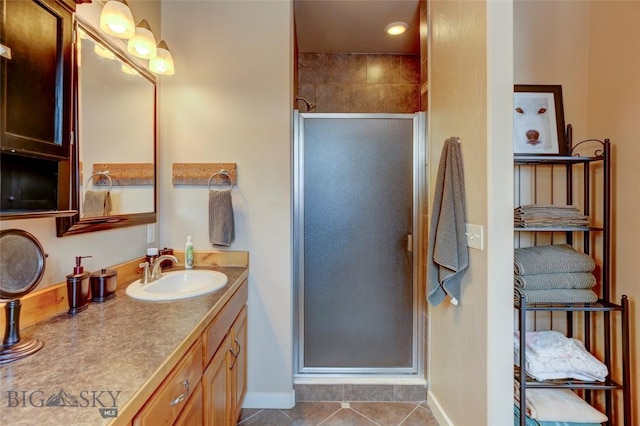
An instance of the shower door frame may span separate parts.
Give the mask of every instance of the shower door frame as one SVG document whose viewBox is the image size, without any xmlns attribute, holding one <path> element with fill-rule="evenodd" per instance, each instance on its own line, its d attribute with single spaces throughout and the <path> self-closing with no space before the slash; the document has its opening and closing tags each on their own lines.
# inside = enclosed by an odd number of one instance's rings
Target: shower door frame
<svg viewBox="0 0 640 426">
<path fill-rule="evenodd" d="M 426 255 L 426 212 L 427 177 L 426 132 L 426 113 L 420 112 L 410 114 L 404 113 L 301 113 L 294 109 L 293 126 L 294 131 L 292 155 L 293 169 L 293 269 L 294 296 L 294 377 L 300 379 L 325 378 L 425 378 L 425 354 L 424 345 L 426 320 L 422 321 L 426 307 L 424 290 L 425 276 L 424 270 Z M 359 367 L 304 367 L 304 169 L 304 121 L 315 119 L 411 119 L 413 123 L 413 168 L 412 172 L 413 192 L 413 210 L 412 214 L 413 228 L 411 241 L 413 290 L 412 317 L 413 330 L 412 345 L 412 367 L 377 368 Z"/>
</svg>

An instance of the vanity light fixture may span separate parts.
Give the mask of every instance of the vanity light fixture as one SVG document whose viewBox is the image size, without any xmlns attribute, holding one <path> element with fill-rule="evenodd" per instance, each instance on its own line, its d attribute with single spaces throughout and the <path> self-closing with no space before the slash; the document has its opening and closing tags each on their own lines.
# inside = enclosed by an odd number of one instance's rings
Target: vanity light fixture
<svg viewBox="0 0 640 426">
<path fill-rule="evenodd" d="M 135 35 L 135 23 L 130 9 L 126 0 L 108 0 L 103 7 L 100 17 L 100 29 L 107 34 L 118 38 L 129 39 Z"/>
<path fill-rule="evenodd" d="M 142 19 L 136 26 L 134 36 L 128 40 L 127 49 L 129 53 L 139 58 L 146 59 L 151 59 L 157 55 L 156 41 L 154 36 L 146 19 Z"/>
<path fill-rule="evenodd" d="M 125 74 L 134 75 L 139 75 L 139 72 L 134 68 L 124 63 L 121 65 L 121 69 Z"/>
<path fill-rule="evenodd" d="M 115 59 L 116 57 L 114 53 L 101 45 L 97 43 L 94 46 L 94 53 L 103 58 L 110 59 Z"/>
<path fill-rule="evenodd" d="M 392 22 L 385 27 L 385 32 L 390 35 L 399 35 L 405 32 L 406 32 L 409 27 L 408 23 L 402 22 Z"/>
<path fill-rule="evenodd" d="M 166 75 L 172 75 L 175 73 L 174 62 L 171 54 L 165 41 L 161 40 L 157 45 L 157 54 L 155 58 L 150 59 L 149 65 L 149 69 L 153 72 L 157 74 Z"/>
</svg>

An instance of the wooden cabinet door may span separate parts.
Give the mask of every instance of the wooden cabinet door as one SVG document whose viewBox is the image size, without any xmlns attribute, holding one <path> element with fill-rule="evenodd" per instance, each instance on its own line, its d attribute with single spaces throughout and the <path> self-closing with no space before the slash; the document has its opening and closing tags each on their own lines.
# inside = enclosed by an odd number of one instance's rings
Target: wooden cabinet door
<svg viewBox="0 0 640 426">
<path fill-rule="evenodd" d="M 0 58 L 0 78 L 2 86 L 1 96 L 0 133 L 2 150 L 18 154 L 33 155 L 47 158 L 62 159 L 68 158 L 71 137 L 72 101 L 72 43 L 73 26 L 71 9 L 54 0 L 0 0 L 3 11 L 0 42 L 11 49 L 11 59 Z"/>
<path fill-rule="evenodd" d="M 231 339 L 231 334 L 229 333 L 222 342 L 205 371 L 203 377 L 204 411 L 204 420 L 206 426 L 226 426 L 230 424 L 231 418 L 232 398 L 231 400 L 229 367 L 232 357 L 229 351 Z"/>
<path fill-rule="evenodd" d="M 231 425 L 235 425 L 240 415 L 244 396 L 246 392 L 247 376 L 247 308 L 245 305 L 236 319 L 231 330 L 232 340 L 230 344 L 233 350 L 230 369 L 231 377 L 231 390 L 233 401 Z"/>
</svg>

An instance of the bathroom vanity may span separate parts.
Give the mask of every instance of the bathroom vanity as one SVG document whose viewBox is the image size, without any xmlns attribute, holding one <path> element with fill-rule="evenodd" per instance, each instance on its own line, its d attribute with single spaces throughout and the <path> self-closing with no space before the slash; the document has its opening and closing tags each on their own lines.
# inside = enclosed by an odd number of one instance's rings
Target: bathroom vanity
<svg viewBox="0 0 640 426">
<path fill-rule="evenodd" d="M 211 266 L 195 265 L 199 267 L 218 270 L 228 276 L 228 282 L 222 289 L 206 295 L 174 301 L 152 302 L 135 300 L 125 295 L 125 288 L 132 281 L 120 283 L 114 299 L 101 303 L 91 303 L 88 309 L 73 317 L 63 313 L 21 330 L 24 337 L 37 337 L 45 342 L 44 348 L 32 356 L 0 366 L 0 418 L 11 425 L 32 424 L 117 425 L 200 424 L 235 425 L 246 390 L 247 288 L 248 262 L 230 262 L 235 266 L 226 266 L 224 261 Z"/>
</svg>

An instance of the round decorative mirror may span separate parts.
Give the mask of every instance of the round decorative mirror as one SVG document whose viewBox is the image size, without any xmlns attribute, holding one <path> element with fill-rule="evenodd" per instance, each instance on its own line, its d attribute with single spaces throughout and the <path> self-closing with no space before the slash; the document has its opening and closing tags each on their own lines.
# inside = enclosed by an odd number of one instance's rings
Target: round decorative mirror
<svg viewBox="0 0 640 426">
<path fill-rule="evenodd" d="M 19 298 L 33 290 L 41 280 L 44 271 L 46 255 L 37 239 L 26 231 L 16 229 L 0 230 L 0 302 L 5 302 L 6 323 L 4 338 L 0 347 L 0 365 L 25 357 L 38 351 L 44 346 L 42 341 L 35 339 L 20 339 L 19 322 L 21 303 Z"/>
</svg>

